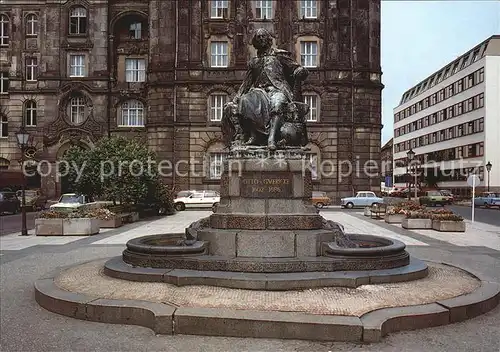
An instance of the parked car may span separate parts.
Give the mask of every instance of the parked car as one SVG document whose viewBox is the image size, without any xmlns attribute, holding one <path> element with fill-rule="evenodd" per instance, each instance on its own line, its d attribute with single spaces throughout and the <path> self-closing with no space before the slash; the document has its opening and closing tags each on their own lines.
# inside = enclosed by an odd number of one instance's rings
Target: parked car
<svg viewBox="0 0 500 352">
<path fill-rule="evenodd" d="M 389 194 L 389 196 L 394 197 L 403 198 L 407 198 L 408 196 L 408 192 L 410 192 L 411 197 L 414 197 L 415 193 L 415 188 L 413 187 L 409 188 L 408 187 L 404 188 L 401 188 Z M 417 189 L 417 196 L 422 195 L 422 191 L 418 188 Z"/>
<path fill-rule="evenodd" d="M 20 212 L 21 208 L 21 203 L 14 192 L 0 192 L 0 214 L 7 213 L 16 214 Z"/>
<path fill-rule="evenodd" d="M 447 190 L 440 190 L 441 193 L 448 198 L 449 204 L 452 204 L 454 202 L 454 198 L 455 198 L 453 194 L 452 195 L 451 191 Z"/>
<path fill-rule="evenodd" d="M 356 193 L 356 196 L 354 197 L 341 198 L 341 207 L 344 208 L 364 207 L 373 205 L 374 204 L 379 203 L 379 204 L 383 203 L 383 198 L 377 197 L 375 193 L 371 191 L 361 191 Z"/>
<path fill-rule="evenodd" d="M 58 203 L 50 205 L 49 209 L 54 210 L 76 210 L 81 207 L 87 205 L 95 203 L 94 199 L 91 197 L 86 195 L 82 195 L 74 193 L 68 193 L 61 195 Z"/>
<path fill-rule="evenodd" d="M 34 211 L 45 209 L 48 201 L 47 197 L 41 194 L 42 193 L 38 190 L 26 190 L 25 195 L 26 207 L 31 210 Z M 22 202 L 22 190 L 18 190 L 16 193 L 17 198 Z"/>
<path fill-rule="evenodd" d="M 189 193 L 183 194 L 182 193 L 183 197 L 177 197 L 174 201 L 174 206 L 175 210 L 179 211 L 183 211 L 187 208 L 212 208 L 214 211 L 220 200 L 220 194 L 215 191 L 189 191 Z"/>
<path fill-rule="evenodd" d="M 332 201 L 325 192 L 319 191 L 313 191 L 312 194 L 312 204 L 316 206 L 316 207 L 320 209 L 324 207 L 332 204 Z"/>
<path fill-rule="evenodd" d="M 500 208 L 500 194 L 497 194 L 493 192 L 484 192 L 479 195 L 479 196 L 474 198 L 474 205 L 477 206 L 483 206 L 487 207 L 494 206 L 499 206 Z"/>
<path fill-rule="evenodd" d="M 447 204 L 451 204 L 449 198 L 441 193 L 440 191 L 436 190 L 429 190 L 431 191 L 426 191 L 424 195 L 420 197 L 419 196 L 419 201 L 420 205 L 425 205 L 434 206 L 439 205 L 443 206 Z"/>
</svg>

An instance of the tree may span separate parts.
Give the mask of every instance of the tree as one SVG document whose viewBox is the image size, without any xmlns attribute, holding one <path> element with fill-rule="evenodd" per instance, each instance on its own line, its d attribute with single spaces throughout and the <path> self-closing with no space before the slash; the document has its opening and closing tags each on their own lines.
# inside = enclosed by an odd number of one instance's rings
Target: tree
<svg viewBox="0 0 500 352">
<path fill-rule="evenodd" d="M 144 143 L 138 140 L 116 136 L 99 140 L 93 149 L 88 150 L 72 147 L 66 154 L 64 159 L 70 167 L 68 174 L 69 180 L 76 192 L 101 197 L 114 202 L 118 201 L 122 204 L 132 204 L 151 200 L 151 189 L 157 189 L 160 182 L 156 165 L 156 155 L 148 149 Z"/>
</svg>

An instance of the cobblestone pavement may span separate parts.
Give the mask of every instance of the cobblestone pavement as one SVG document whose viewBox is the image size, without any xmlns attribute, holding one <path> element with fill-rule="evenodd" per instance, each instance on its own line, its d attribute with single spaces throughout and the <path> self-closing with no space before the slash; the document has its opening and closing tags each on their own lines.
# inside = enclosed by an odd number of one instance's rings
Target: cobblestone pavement
<svg viewBox="0 0 500 352">
<path fill-rule="evenodd" d="M 131 282 L 109 277 L 101 273 L 106 260 L 100 260 L 67 269 L 56 278 L 55 283 L 58 287 L 66 291 L 80 293 L 93 298 L 158 302 L 167 302 L 176 307 L 219 308 L 242 310 L 300 312 L 315 314 L 355 316 L 359 317 L 368 312 L 382 308 L 426 304 L 455 297 L 472 292 L 480 286 L 480 281 L 462 270 L 452 267 L 434 264 L 429 266 L 429 275 L 423 279 L 407 282 L 372 285 L 363 285 L 356 288 L 330 287 L 302 290 L 278 291 L 268 291 L 248 290 L 209 286 L 177 286 L 165 283 Z"/>
<path fill-rule="evenodd" d="M 39 351 L 187 351 L 191 352 L 250 351 L 260 352 L 289 351 L 325 352 L 330 351 L 475 351 L 498 352 L 500 348 L 500 307 L 480 317 L 461 323 L 435 328 L 391 334 L 378 344 L 324 343 L 304 341 L 187 336 L 157 336 L 149 329 L 133 326 L 103 324 L 76 320 L 48 312 L 39 306 L 34 300 L 33 284 L 35 280 L 61 267 L 120 255 L 128 239 L 148 234 L 168 232 L 182 232 L 187 224 L 211 213 L 204 211 L 188 211 L 153 221 L 130 224 L 118 229 L 109 230 L 95 236 L 83 238 L 36 237 L 32 236 L 20 238 L 17 234 L 0 237 L 0 351 Z M 358 212 L 328 211 L 321 214 L 345 225 L 347 232 L 366 233 L 397 238 L 407 244 L 410 253 L 421 259 L 450 263 L 481 273 L 493 281 L 500 282 L 500 251 L 498 247 L 499 229 L 476 223 L 460 236 L 431 232 L 419 233 L 405 230 L 398 226 L 367 218 Z"/>
</svg>

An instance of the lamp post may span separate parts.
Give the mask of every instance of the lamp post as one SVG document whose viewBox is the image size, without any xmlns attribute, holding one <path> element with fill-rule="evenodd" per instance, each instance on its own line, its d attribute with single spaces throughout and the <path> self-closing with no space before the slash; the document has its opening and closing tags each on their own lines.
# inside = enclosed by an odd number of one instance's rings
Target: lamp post
<svg viewBox="0 0 500 352">
<path fill-rule="evenodd" d="M 408 170 L 410 170 L 411 170 L 410 165 L 414 158 L 415 154 L 415 152 L 410 148 L 411 149 L 407 152 L 408 166 Z M 408 200 L 412 199 L 411 198 L 411 179 L 409 181 L 408 196 Z M 410 171 L 408 173 L 410 176 L 411 178 L 411 174 Z M 416 188 L 416 185 L 415 186 Z"/>
<path fill-rule="evenodd" d="M 489 192 L 490 190 L 490 173 L 492 166 L 491 162 L 489 160 L 487 164 L 486 163 L 486 167 L 488 175 L 487 191 Z"/>
<path fill-rule="evenodd" d="M 25 129 L 24 124 L 16 134 L 18 145 L 21 150 L 21 166 L 23 175 L 22 190 L 22 225 L 21 236 L 28 236 L 26 216 L 26 199 L 25 195 L 26 185 L 26 176 L 24 168 L 25 154 L 26 147 L 28 146 L 30 135 Z"/>
</svg>

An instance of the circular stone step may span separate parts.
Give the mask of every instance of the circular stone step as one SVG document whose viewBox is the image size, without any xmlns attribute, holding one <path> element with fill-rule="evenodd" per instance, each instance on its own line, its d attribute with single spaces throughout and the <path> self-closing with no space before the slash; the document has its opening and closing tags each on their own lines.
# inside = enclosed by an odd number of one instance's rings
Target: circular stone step
<svg viewBox="0 0 500 352">
<path fill-rule="evenodd" d="M 397 268 L 381 270 L 353 271 L 311 272 L 270 273 L 192 270 L 182 269 L 169 269 L 134 267 L 124 262 L 121 257 L 116 257 L 106 262 L 104 266 L 104 275 L 125 280 L 143 282 L 164 282 L 179 286 L 192 285 L 201 285 L 258 290 L 286 290 L 322 287 L 357 287 L 361 285 L 410 281 L 426 277 L 428 273 L 427 265 L 422 261 L 413 257 L 408 265 Z"/>
<path fill-rule="evenodd" d="M 488 312 L 498 305 L 500 298 L 500 284 L 449 265 L 429 263 L 429 276 L 417 281 L 375 285 L 364 285 L 357 288 L 324 288 L 299 291 L 265 291 L 237 290 L 208 286 L 196 286 L 180 287 L 166 283 L 131 282 L 103 276 L 101 272 L 105 261 L 98 260 L 58 271 L 35 282 L 35 298 L 39 305 L 52 312 L 75 318 L 104 323 L 140 325 L 149 328 L 158 334 L 181 334 L 262 338 L 299 339 L 322 341 L 354 341 L 375 342 L 391 332 L 426 328 L 463 321 Z"/>
</svg>

